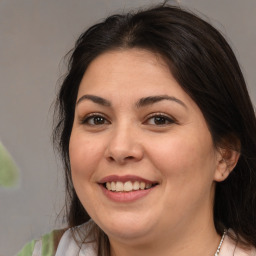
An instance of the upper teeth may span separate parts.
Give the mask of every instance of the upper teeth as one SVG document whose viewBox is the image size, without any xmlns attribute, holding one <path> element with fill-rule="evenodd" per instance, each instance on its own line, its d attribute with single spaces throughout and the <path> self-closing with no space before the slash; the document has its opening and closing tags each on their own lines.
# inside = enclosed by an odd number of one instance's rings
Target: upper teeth
<svg viewBox="0 0 256 256">
<path fill-rule="evenodd" d="M 124 183 L 119 181 L 115 182 L 113 181 L 111 182 L 107 182 L 106 184 L 106 188 L 111 191 L 115 191 L 120 192 L 124 191 L 128 192 L 130 191 L 137 190 L 141 189 L 142 190 L 146 188 L 147 189 L 152 187 L 152 184 L 147 183 L 143 182 L 135 181 L 136 182 L 128 181 Z"/>
</svg>

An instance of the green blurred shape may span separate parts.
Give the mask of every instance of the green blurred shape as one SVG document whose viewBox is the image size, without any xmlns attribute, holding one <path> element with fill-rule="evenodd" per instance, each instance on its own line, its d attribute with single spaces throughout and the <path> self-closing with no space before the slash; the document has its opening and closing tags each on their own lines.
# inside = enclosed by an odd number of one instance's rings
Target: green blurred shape
<svg viewBox="0 0 256 256">
<path fill-rule="evenodd" d="M 18 178 L 18 169 L 11 156 L 1 142 L 0 140 L 0 188 L 1 186 L 6 187 L 11 187 L 17 184 Z"/>
</svg>

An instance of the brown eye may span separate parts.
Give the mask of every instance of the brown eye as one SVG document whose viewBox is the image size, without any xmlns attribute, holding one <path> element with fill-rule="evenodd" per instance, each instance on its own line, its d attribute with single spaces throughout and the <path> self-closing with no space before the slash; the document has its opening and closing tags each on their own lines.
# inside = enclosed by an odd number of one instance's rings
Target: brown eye
<svg viewBox="0 0 256 256">
<path fill-rule="evenodd" d="M 81 123 L 93 126 L 103 125 L 105 124 L 109 124 L 109 121 L 104 117 L 100 115 L 91 115 L 87 117 L 83 120 L 83 122 Z"/>
<path fill-rule="evenodd" d="M 162 115 L 154 115 L 156 116 L 152 116 L 147 120 L 146 124 L 147 123 L 151 125 L 158 125 L 156 126 L 166 125 L 174 123 L 174 120 L 169 117 Z"/>
<path fill-rule="evenodd" d="M 169 122 L 165 119 L 167 118 L 161 117 L 154 117 L 154 123 L 158 125 L 162 125 L 167 123 Z"/>
<path fill-rule="evenodd" d="M 100 116 L 95 116 L 97 117 L 93 117 L 92 120 L 93 124 L 98 125 L 104 124 L 105 123 L 105 119 L 104 118 Z"/>
</svg>

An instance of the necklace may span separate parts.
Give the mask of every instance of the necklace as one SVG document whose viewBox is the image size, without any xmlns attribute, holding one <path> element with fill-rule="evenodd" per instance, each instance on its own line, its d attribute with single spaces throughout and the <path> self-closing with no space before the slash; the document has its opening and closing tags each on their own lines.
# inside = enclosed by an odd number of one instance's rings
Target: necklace
<svg viewBox="0 0 256 256">
<path fill-rule="evenodd" d="M 214 256 L 219 256 L 219 253 L 223 242 L 226 234 L 226 230 L 224 230 L 221 240 L 219 244 L 216 252 Z"/>
</svg>

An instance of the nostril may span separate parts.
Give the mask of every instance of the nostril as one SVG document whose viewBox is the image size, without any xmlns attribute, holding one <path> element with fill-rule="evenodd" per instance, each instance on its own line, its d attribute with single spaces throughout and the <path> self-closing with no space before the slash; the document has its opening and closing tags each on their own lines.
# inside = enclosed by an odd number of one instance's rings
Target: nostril
<svg viewBox="0 0 256 256">
<path fill-rule="evenodd" d="M 109 162 L 115 162 L 124 163 L 128 161 L 129 162 L 130 160 L 134 160 L 136 158 L 132 156 L 122 157 L 117 157 L 109 156 L 108 159 Z"/>
<path fill-rule="evenodd" d="M 109 161 L 113 162 L 111 161 L 115 161 L 115 159 L 111 156 L 108 157 Z"/>
<path fill-rule="evenodd" d="M 138 161 L 142 159 L 143 157 L 143 153 L 141 148 L 135 145 L 134 147 L 122 146 L 119 145 L 118 147 L 114 145 L 113 147 L 113 144 L 111 148 L 110 145 L 106 150 L 105 155 L 106 159 L 110 162 L 117 162 L 121 164 L 123 164 L 127 162 Z"/>
<path fill-rule="evenodd" d="M 128 156 L 124 158 L 129 160 L 131 159 L 134 159 L 134 157 L 132 156 Z"/>
</svg>

